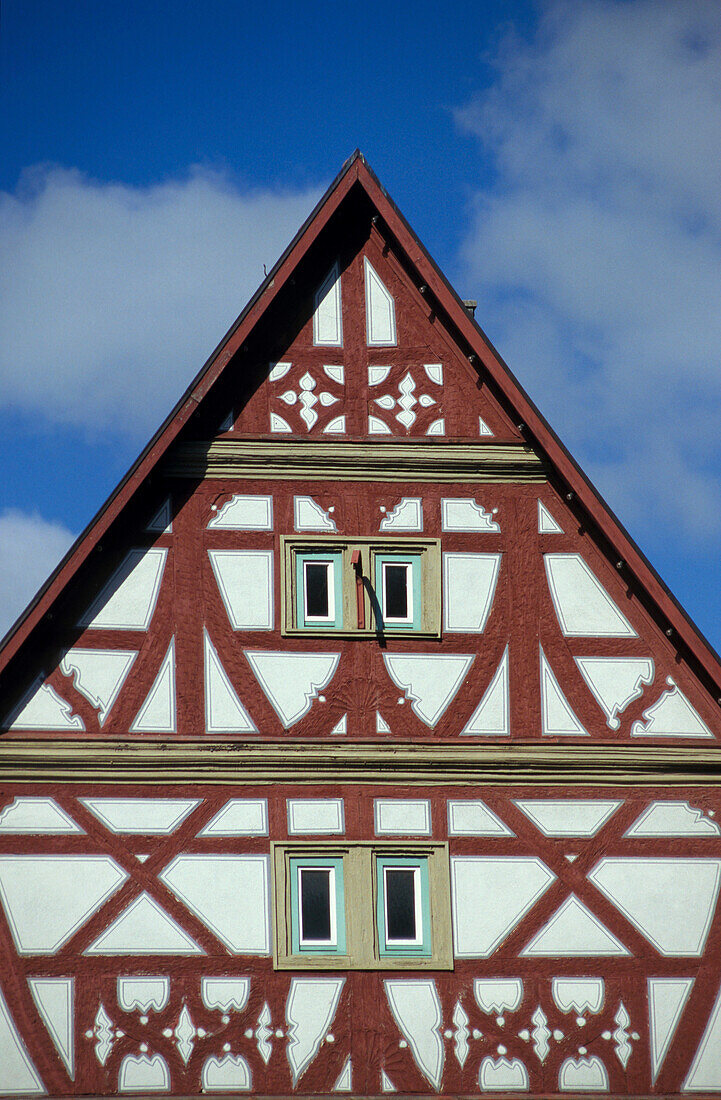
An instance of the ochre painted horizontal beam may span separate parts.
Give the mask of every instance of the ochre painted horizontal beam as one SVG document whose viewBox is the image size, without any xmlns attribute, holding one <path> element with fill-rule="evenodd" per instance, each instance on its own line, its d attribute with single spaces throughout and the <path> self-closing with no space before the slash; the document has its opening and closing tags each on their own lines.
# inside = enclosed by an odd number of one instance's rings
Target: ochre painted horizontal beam
<svg viewBox="0 0 721 1100">
<path fill-rule="evenodd" d="M 222 440 L 208 443 L 186 444 L 173 449 L 164 465 L 167 476 L 178 477 L 349 480 L 353 481 L 536 482 L 547 480 L 547 467 L 534 451 L 523 444 L 466 444 L 419 441 L 398 443 L 360 442 Z"/>
<path fill-rule="evenodd" d="M 10 739 L 0 743 L 0 780 L 7 782 L 99 782 L 168 784 L 193 782 L 215 784 L 240 783 L 306 783 L 331 782 L 415 784 L 493 784 L 676 785 L 721 783 L 721 748 L 599 744 L 594 746 L 510 744 L 503 746 L 489 745 L 407 744 L 401 745 L 353 742 L 338 744 L 293 741 L 275 742 L 51 741 Z"/>
</svg>

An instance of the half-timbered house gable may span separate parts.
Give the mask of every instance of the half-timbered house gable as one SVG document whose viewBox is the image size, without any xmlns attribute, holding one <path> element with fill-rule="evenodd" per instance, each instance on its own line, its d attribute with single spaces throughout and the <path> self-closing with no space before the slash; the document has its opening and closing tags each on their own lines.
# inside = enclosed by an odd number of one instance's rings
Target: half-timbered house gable
<svg viewBox="0 0 721 1100">
<path fill-rule="evenodd" d="M 668 1095 L 720 1093 L 721 669 L 713 653 L 559 442 L 411 231 L 360 155 L 356 152 L 135 465 L 3 643 L 0 667 L 0 1096 L 403 1094 Z"/>
<path fill-rule="evenodd" d="M 550 450 L 542 448 L 505 372 L 505 393 L 484 361 L 490 353 L 475 329 L 473 345 L 458 330 L 459 302 L 446 309 L 373 201 L 374 180 L 359 157 L 341 179 L 358 178 L 231 355 L 226 343 L 216 358 L 224 367 L 190 393 L 197 410 L 133 494 L 124 493 L 118 517 L 60 595 L 40 646 L 23 645 L 22 675 L 13 675 L 3 720 L 8 736 L 329 738 L 472 739 L 713 743 L 718 727 L 718 700 L 700 683 L 667 610 L 657 605 L 613 538 L 613 522 L 606 518 L 601 539 Z M 301 619 L 305 577 L 322 573 L 330 554 L 327 617 Z M 382 615 L 384 578 L 401 584 L 402 619 Z M 308 236 L 339 189 L 338 183 L 305 231 Z"/>
</svg>

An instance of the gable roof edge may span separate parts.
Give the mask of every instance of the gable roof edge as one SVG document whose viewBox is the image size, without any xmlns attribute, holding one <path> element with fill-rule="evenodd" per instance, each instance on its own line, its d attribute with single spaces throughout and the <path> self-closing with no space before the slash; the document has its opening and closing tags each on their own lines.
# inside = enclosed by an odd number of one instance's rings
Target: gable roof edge
<svg viewBox="0 0 721 1100">
<path fill-rule="evenodd" d="M 255 314 L 264 312 L 357 179 L 357 163 L 364 158 L 357 148 L 348 159 L 240 313 L 136 459 L 19 616 L 0 640 L 0 675 L 17 654 L 29 635 L 96 546 L 140 484 L 156 467 L 209 390 L 258 318 Z"/>
<path fill-rule="evenodd" d="M 483 365 L 511 405 L 521 409 L 523 436 L 539 447 L 599 530 L 618 554 L 618 562 L 648 594 L 668 621 L 669 626 L 712 681 L 717 691 L 721 693 L 721 658 L 678 601 L 605 500 L 594 486 L 540 411 L 476 320 L 470 316 L 462 301 L 361 155 L 362 164 L 377 195 L 370 194 L 399 245 L 423 275 L 424 281 L 470 348 L 482 361 Z M 721 704 L 721 694 L 716 701 Z"/>
</svg>

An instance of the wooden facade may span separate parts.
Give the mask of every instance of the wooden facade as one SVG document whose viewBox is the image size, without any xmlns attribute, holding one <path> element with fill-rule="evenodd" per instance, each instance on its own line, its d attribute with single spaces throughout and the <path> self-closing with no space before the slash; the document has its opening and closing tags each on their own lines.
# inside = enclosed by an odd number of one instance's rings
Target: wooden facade
<svg viewBox="0 0 721 1100">
<path fill-rule="evenodd" d="M 714 1095 L 721 1092 L 721 748 L 721 669 L 715 656 L 569 456 L 429 258 L 360 155 L 355 154 L 137 463 L 10 634 L 0 654 L 0 1096 L 404 1094 L 578 1096 Z"/>
</svg>

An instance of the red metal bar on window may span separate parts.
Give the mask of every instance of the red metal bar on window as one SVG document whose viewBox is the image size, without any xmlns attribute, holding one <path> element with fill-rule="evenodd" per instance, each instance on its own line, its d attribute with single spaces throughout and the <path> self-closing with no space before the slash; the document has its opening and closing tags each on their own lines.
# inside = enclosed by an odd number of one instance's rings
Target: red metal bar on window
<svg viewBox="0 0 721 1100">
<path fill-rule="evenodd" d="M 357 615 L 357 625 L 359 630 L 365 629 L 365 609 L 364 590 L 362 570 L 362 558 L 360 549 L 356 549 L 352 551 L 351 560 L 355 573 L 356 589 Z"/>
</svg>

